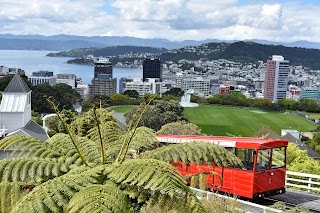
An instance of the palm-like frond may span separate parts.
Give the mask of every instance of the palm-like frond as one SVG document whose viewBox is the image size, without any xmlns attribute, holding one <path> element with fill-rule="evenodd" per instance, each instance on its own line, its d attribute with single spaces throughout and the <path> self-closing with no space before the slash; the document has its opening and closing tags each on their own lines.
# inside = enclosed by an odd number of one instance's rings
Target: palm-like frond
<svg viewBox="0 0 320 213">
<path fill-rule="evenodd" d="M 45 143 L 29 136 L 21 135 L 12 135 L 0 140 L 0 149 L 5 149 L 3 150 L 9 149 L 9 148 L 14 150 L 12 154 L 13 155 L 19 152 L 18 157 L 42 157 L 53 158 L 61 156 L 61 152 L 60 154 L 59 151 L 52 149 L 54 148 Z"/>
<path fill-rule="evenodd" d="M 32 182 L 36 182 L 38 183 L 46 181 L 54 177 L 60 176 L 70 171 L 69 165 L 60 162 L 56 159 L 30 158 L 32 159 L 26 158 L 16 158 L 12 159 L 0 160 L 0 182 L 26 182 L 24 183 Z"/>
<path fill-rule="evenodd" d="M 133 159 L 124 161 L 122 164 L 105 168 L 106 177 L 123 186 L 127 186 L 127 191 L 131 192 L 131 198 L 139 195 L 141 200 L 153 198 L 154 199 L 159 199 L 165 197 L 168 199 L 175 199 L 179 198 L 181 200 L 188 199 L 192 202 L 185 203 L 183 207 L 193 211 L 194 212 L 205 212 L 200 202 L 194 194 L 186 184 L 186 182 L 173 166 L 165 162 L 152 159 Z M 144 190 L 144 194 L 141 194 L 141 190 Z M 157 192 L 161 194 L 156 197 Z"/>
<path fill-rule="evenodd" d="M 99 212 L 122 213 L 126 213 L 129 212 L 129 201 L 127 195 L 123 191 L 119 189 L 117 185 L 112 182 L 108 181 L 106 184 L 102 185 L 98 184 L 87 187 L 74 195 L 70 201 L 68 207 L 70 213 L 75 213 L 80 212 L 84 213 Z"/>
<path fill-rule="evenodd" d="M 68 174 L 66 174 L 61 176 L 50 180 L 42 184 L 37 186 L 29 193 L 25 196 L 21 198 L 13 208 L 11 213 L 26 212 L 30 213 L 39 212 L 63 212 L 64 209 L 66 209 L 69 201 L 77 192 L 84 189 L 88 186 L 98 183 L 99 174 L 104 169 L 100 167 L 96 167 L 91 169 L 85 166 L 71 170 Z"/>
<path fill-rule="evenodd" d="M 145 159 L 148 158 L 157 159 L 168 163 L 175 162 L 175 163 L 181 161 L 186 164 L 191 163 L 196 163 L 200 164 L 209 163 L 227 167 L 228 166 L 242 165 L 242 162 L 232 153 L 228 151 L 224 148 L 218 145 L 206 142 L 191 142 L 189 143 L 185 143 L 170 145 L 153 150 L 142 153 L 140 157 Z"/>
<path fill-rule="evenodd" d="M 130 146 L 128 146 L 132 149 L 138 150 L 142 148 L 151 149 L 149 148 L 154 148 L 154 145 L 158 144 L 159 142 L 156 140 L 154 131 L 152 129 L 145 127 L 138 127 L 135 132 L 130 143 Z M 133 132 L 131 129 L 131 134 L 133 134 Z"/>
<path fill-rule="evenodd" d="M 35 187 L 35 184 L 28 183 L 14 182 L 4 182 L 0 183 L 0 211 L 3 212 L 10 212 L 11 208 L 15 205 L 18 200 L 25 195 L 34 187 Z"/>
</svg>

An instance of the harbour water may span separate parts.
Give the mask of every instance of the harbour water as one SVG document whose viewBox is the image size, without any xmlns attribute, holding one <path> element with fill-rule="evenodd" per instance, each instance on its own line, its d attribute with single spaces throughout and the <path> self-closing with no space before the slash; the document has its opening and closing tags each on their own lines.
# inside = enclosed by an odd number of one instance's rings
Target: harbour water
<svg viewBox="0 0 320 213">
<path fill-rule="evenodd" d="M 20 68 L 26 71 L 26 75 L 32 75 L 32 72 L 43 70 L 52 71 L 56 74 L 63 73 L 74 74 L 78 77 L 81 77 L 84 84 L 89 84 L 93 76 L 94 67 L 89 65 L 83 65 L 67 64 L 67 61 L 72 58 L 62 57 L 48 57 L 45 55 L 53 51 L 41 51 L 19 50 L 0 50 L 0 66 L 5 66 L 11 68 Z M 118 79 L 118 82 L 121 77 L 142 78 L 142 69 L 113 67 L 113 77 Z"/>
</svg>

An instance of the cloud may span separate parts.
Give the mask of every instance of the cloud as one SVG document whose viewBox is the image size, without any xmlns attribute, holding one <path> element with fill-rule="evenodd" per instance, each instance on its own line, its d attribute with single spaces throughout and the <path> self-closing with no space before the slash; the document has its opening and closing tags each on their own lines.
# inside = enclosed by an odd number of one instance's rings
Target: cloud
<svg viewBox="0 0 320 213">
<path fill-rule="evenodd" d="M 259 1 L 249 1 L 253 4 L 240 4 L 239 0 L 225 0 L 221 1 L 203 0 L 92 0 L 31 0 L 27 1 L 15 0 L 0 0 L 0 33 L 27 34 L 42 34 L 46 35 L 61 34 L 87 35 L 91 36 L 98 35 L 105 35 L 132 36 L 144 38 L 166 38 L 172 40 L 178 40 L 193 39 L 197 40 L 208 39 L 262 39 L 280 41 L 289 41 L 302 40 L 319 41 L 320 23 L 313 17 L 317 17 L 320 11 L 320 5 L 304 4 L 297 2 L 271 4 Z"/>
</svg>

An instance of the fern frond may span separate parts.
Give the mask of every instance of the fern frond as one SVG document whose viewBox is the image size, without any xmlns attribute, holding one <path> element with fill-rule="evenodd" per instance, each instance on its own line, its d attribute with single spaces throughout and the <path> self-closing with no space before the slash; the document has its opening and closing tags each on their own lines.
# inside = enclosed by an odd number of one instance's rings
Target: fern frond
<svg viewBox="0 0 320 213">
<path fill-rule="evenodd" d="M 157 159 L 169 163 L 174 162 L 176 163 L 180 161 L 187 164 L 190 163 L 205 164 L 216 164 L 220 166 L 229 167 L 231 166 L 242 165 L 242 163 L 235 155 L 224 148 L 218 145 L 206 142 L 192 142 L 188 143 L 185 143 L 170 145 L 163 147 L 158 148 L 154 150 L 143 152 L 140 157 L 145 159 L 148 158 Z"/>
<path fill-rule="evenodd" d="M 153 146 L 159 143 L 157 139 L 155 138 L 155 134 L 153 130 L 149 128 L 145 127 L 138 127 L 135 132 L 133 136 L 129 147 L 136 150 L 143 148 L 149 149 L 155 147 Z M 131 130 L 132 133 L 130 134 L 133 134 L 133 130 Z"/>
<path fill-rule="evenodd" d="M 14 150 L 11 155 L 12 156 L 17 153 L 19 153 L 17 158 L 22 157 L 42 157 L 53 158 L 61 156 L 61 154 L 59 151 L 55 150 L 49 145 L 41 141 L 26 135 L 12 135 L 0 140 L 0 149 L 12 149 Z"/>
<path fill-rule="evenodd" d="M 123 213 L 129 211 L 129 201 L 125 193 L 120 190 L 117 185 L 109 181 L 103 185 L 94 185 L 87 187 L 74 195 L 70 201 L 68 207 L 69 212 L 71 213 L 84 212 L 82 213 L 101 212 L 96 209 L 102 208 L 104 212 L 108 212 Z"/>
<path fill-rule="evenodd" d="M 96 167 L 91 169 L 85 166 L 83 166 L 72 170 L 68 173 L 59 177 L 57 177 L 37 186 L 29 193 L 25 196 L 20 199 L 12 209 L 12 213 L 23 212 L 33 213 L 34 212 L 62 212 L 66 209 L 70 199 L 78 192 L 82 190 L 91 185 L 99 183 L 98 180 L 100 175 L 104 168 L 102 167 Z"/>
<path fill-rule="evenodd" d="M 178 198 L 184 200 L 185 197 L 193 201 L 190 205 L 186 203 L 185 205 L 190 209 L 196 208 L 198 210 L 193 212 L 205 212 L 200 202 L 194 194 L 186 184 L 186 182 L 176 169 L 171 165 L 167 163 L 160 161 L 152 159 L 132 159 L 130 160 L 125 160 L 122 164 L 109 167 L 106 168 L 105 171 L 107 178 L 123 186 L 127 186 L 131 187 L 126 189 L 130 191 L 130 196 L 141 196 L 140 199 L 144 200 L 145 195 L 141 194 L 142 190 L 146 190 L 142 192 L 145 193 L 149 192 L 149 200 L 156 192 L 160 192 L 162 196 L 166 196 L 170 199 L 174 199 Z M 139 194 L 136 187 L 140 188 Z"/>
<path fill-rule="evenodd" d="M 25 158 L 15 158 L 13 159 L 0 160 L 0 182 L 35 182 L 39 183 L 47 180 L 54 177 L 60 176 L 70 171 L 68 164 L 60 163 L 55 159 L 31 158 L 33 159 Z"/>
<path fill-rule="evenodd" d="M 75 147 L 74 146 L 70 137 L 68 134 L 67 134 L 60 133 L 55 135 L 51 138 L 46 141 L 48 143 L 52 146 L 58 148 L 63 148 L 63 149 L 62 153 L 66 156 L 74 156 L 73 158 L 73 162 L 77 161 L 82 162 L 82 161 Z M 76 137 L 78 141 L 78 145 L 82 151 L 85 159 L 89 162 L 96 162 L 99 158 L 100 153 L 99 152 L 99 148 L 98 144 L 97 144 L 91 140 L 85 137 Z"/>
<path fill-rule="evenodd" d="M 10 212 L 12 206 L 16 204 L 20 199 L 20 198 L 24 196 L 29 192 L 36 186 L 36 184 L 16 182 L 2 182 L 4 183 L 0 183 L 0 212 Z"/>
</svg>

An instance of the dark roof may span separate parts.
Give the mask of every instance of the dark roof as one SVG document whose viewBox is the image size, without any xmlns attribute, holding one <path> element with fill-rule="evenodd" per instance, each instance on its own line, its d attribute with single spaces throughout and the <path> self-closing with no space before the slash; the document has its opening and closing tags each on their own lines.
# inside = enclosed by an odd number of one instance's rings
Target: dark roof
<svg viewBox="0 0 320 213">
<path fill-rule="evenodd" d="M 26 93 L 30 92 L 30 88 L 27 85 L 23 80 L 19 74 L 15 74 L 11 81 L 9 83 L 7 87 L 5 88 L 4 93 Z"/>
<path fill-rule="evenodd" d="M 289 133 L 287 133 L 287 134 L 281 137 L 281 139 L 286 139 L 290 142 L 292 142 L 296 144 L 298 148 L 299 147 L 302 150 L 306 150 L 309 157 L 316 159 L 320 159 L 320 153 L 317 152 L 311 148 L 306 144 L 299 139 L 296 138 Z"/>
<path fill-rule="evenodd" d="M 271 139 L 273 138 L 274 139 L 280 139 L 281 137 L 277 135 L 277 134 L 270 130 L 267 134 L 268 135 L 263 136 L 266 138 Z"/>
<path fill-rule="evenodd" d="M 47 134 L 44 129 L 35 122 L 31 120 L 26 124 L 26 126 L 22 128 L 22 130 L 32 137 L 33 137 L 42 141 L 44 141 L 48 139 L 49 138 Z"/>
</svg>

